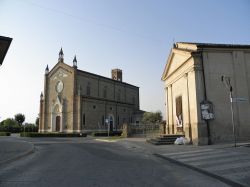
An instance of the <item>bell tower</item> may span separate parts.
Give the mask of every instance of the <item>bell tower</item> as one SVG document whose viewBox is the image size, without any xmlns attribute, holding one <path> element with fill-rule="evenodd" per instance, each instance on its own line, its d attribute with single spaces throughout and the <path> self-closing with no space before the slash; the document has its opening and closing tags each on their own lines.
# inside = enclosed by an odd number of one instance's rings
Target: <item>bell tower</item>
<svg viewBox="0 0 250 187">
<path fill-rule="evenodd" d="M 112 69 L 111 74 L 112 79 L 115 80 L 123 82 L 122 81 L 122 70 L 118 69 Z"/>
</svg>

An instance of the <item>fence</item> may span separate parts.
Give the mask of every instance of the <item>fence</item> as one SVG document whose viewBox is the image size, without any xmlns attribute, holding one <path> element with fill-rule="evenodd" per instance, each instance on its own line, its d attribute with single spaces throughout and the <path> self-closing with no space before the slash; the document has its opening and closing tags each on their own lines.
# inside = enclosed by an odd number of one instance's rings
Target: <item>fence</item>
<svg viewBox="0 0 250 187">
<path fill-rule="evenodd" d="M 157 124 L 129 124 L 128 126 L 129 132 L 129 136 L 132 137 L 140 137 L 153 138 L 158 136 L 162 133 L 161 130 L 161 124 L 159 123 L 155 123 Z"/>
</svg>

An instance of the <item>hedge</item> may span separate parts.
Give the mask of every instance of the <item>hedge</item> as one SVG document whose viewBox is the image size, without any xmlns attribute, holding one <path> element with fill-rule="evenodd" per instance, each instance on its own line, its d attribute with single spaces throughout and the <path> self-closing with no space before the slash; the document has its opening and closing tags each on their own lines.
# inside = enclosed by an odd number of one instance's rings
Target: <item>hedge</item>
<svg viewBox="0 0 250 187">
<path fill-rule="evenodd" d="M 10 136 L 11 134 L 11 132 L 0 132 L 0 136 Z"/>
<path fill-rule="evenodd" d="M 23 132 L 19 134 L 21 135 L 19 136 L 24 137 L 85 137 L 88 135 L 85 133 L 44 133 L 28 132 Z"/>
<path fill-rule="evenodd" d="M 93 131 L 92 136 L 109 136 L 107 135 L 112 136 L 121 136 L 122 132 L 123 131 L 112 131 L 108 133 L 107 131 L 96 131 L 98 132 L 94 132 Z"/>
</svg>

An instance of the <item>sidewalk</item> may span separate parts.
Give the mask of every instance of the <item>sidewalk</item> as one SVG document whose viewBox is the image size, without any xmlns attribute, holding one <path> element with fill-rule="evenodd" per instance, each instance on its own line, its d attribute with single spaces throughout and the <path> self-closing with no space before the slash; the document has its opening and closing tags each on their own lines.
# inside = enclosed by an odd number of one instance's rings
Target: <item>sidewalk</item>
<svg viewBox="0 0 250 187">
<path fill-rule="evenodd" d="M 234 147 L 233 143 L 209 145 L 204 146 L 182 145 L 164 145 L 156 146 L 145 142 L 146 139 L 132 138 L 130 139 L 126 139 L 128 146 L 136 147 L 140 150 L 145 152 L 150 153 L 160 158 L 164 159 L 200 172 L 209 176 L 217 179 L 222 181 L 227 184 L 233 186 L 250 186 L 250 142 L 240 143 L 237 144 L 237 147 Z"/>
<path fill-rule="evenodd" d="M 22 140 L 17 137 L 14 136 L 6 137 L 1 136 L 0 139 L 0 166 L 16 160 L 25 156 L 33 152 L 34 152 L 34 148 L 32 144 Z"/>
</svg>

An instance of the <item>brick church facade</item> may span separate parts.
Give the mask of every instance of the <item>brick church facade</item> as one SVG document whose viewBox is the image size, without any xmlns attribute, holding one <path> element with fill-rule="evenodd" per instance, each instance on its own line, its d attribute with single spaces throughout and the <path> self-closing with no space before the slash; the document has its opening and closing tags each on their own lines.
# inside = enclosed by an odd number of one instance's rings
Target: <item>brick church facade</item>
<svg viewBox="0 0 250 187">
<path fill-rule="evenodd" d="M 59 54 L 58 63 L 49 71 L 48 65 L 45 71 L 44 84 L 44 91 L 40 96 L 40 113 L 39 132 L 62 132 L 66 133 L 83 132 L 98 130 L 107 130 L 109 124 L 111 131 L 121 130 L 123 123 L 139 123 L 143 113 L 140 109 L 139 102 L 139 87 L 123 82 L 122 81 L 122 70 L 118 69 L 112 69 L 112 79 L 77 69 L 76 56 L 73 61 L 73 66 L 70 66 L 64 63 L 64 56 L 62 48 Z"/>
</svg>

